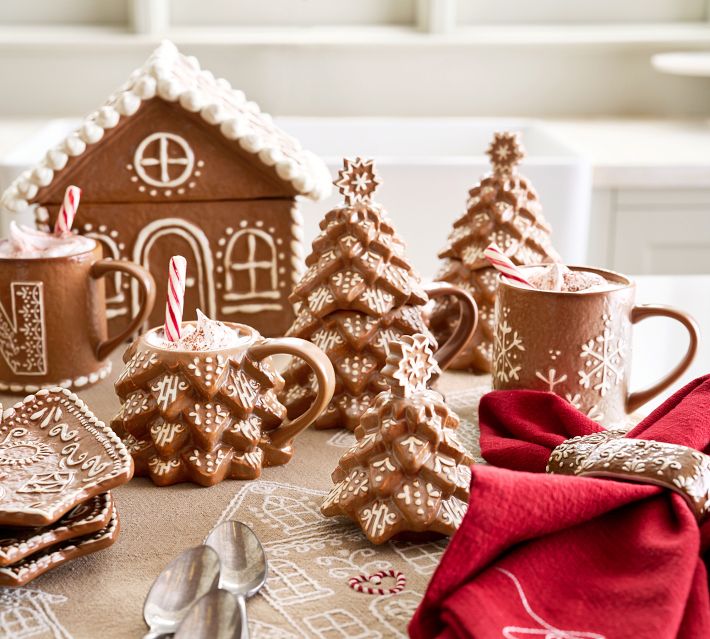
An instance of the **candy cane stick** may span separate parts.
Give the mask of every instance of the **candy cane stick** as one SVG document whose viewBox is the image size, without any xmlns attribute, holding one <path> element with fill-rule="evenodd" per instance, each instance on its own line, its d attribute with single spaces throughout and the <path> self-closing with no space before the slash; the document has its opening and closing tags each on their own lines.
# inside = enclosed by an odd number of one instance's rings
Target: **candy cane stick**
<svg viewBox="0 0 710 639">
<path fill-rule="evenodd" d="M 164 330 L 166 338 L 172 342 L 178 341 L 181 337 L 181 327 L 184 303 L 186 271 L 187 262 L 183 256 L 177 255 L 170 259 Z"/>
<path fill-rule="evenodd" d="M 513 263 L 501 250 L 496 243 L 491 243 L 483 252 L 484 256 L 493 267 L 508 278 L 523 285 L 525 287 L 533 289 L 535 288 L 525 277 L 520 269 L 516 267 Z"/>
<path fill-rule="evenodd" d="M 60 235 L 70 232 L 79 204 L 82 192 L 80 188 L 71 184 L 66 189 L 63 202 L 55 222 L 54 233 Z"/>
</svg>

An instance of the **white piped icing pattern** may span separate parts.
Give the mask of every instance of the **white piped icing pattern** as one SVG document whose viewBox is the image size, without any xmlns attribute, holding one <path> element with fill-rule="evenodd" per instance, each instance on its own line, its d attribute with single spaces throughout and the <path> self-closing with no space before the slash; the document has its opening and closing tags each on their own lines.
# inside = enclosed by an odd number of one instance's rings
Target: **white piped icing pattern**
<svg viewBox="0 0 710 639">
<path fill-rule="evenodd" d="M 151 55 L 142 67 L 131 74 L 128 81 L 108 99 L 107 103 L 89 116 L 80 127 L 54 148 L 49 150 L 42 161 L 33 169 L 25 171 L 9 186 L 0 199 L 0 206 L 10 212 L 18 213 L 30 206 L 39 189 L 51 184 L 55 173 L 66 167 L 69 158 L 82 155 L 89 147 L 102 139 L 106 130 L 116 127 L 120 121 L 135 114 L 143 101 L 158 96 L 167 101 L 177 102 L 187 111 L 199 114 L 207 123 L 217 126 L 227 139 L 238 142 L 242 149 L 258 156 L 261 163 L 274 168 L 279 178 L 291 184 L 299 194 L 318 201 L 330 194 L 332 178 L 325 164 L 314 154 L 303 149 L 296 140 L 274 125 L 270 115 L 261 111 L 256 103 L 247 100 L 243 92 L 232 88 L 227 79 L 215 78 L 211 72 L 201 69 L 196 57 L 182 55 L 173 43 L 165 40 Z M 35 206 L 35 217 L 40 226 L 46 224 L 48 217 L 46 209 Z"/>
<path fill-rule="evenodd" d="M 75 379 L 68 379 L 53 383 L 40 385 L 32 384 L 8 384 L 0 382 L 0 392 L 6 392 L 15 394 L 24 393 L 35 393 L 40 394 L 42 390 L 51 387 L 59 387 L 65 389 L 73 388 L 78 389 L 88 385 L 92 385 L 105 378 L 110 374 L 112 367 L 112 361 L 107 361 L 100 369 L 86 376 L 81 376 Z"/>
</svg>

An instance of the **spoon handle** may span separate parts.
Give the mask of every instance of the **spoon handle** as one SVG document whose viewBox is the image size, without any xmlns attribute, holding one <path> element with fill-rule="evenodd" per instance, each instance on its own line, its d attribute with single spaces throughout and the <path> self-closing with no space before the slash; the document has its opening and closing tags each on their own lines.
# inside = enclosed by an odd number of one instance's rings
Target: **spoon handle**
<svg viewBox="0 0 710 639">
<path fill-rule="evenodd" d="M 143 639 L 161 639 L 162 637 L 166 637 L 169 635 L 162 631 L 160 631 L 150 630 L 149 632 L 144 635 Z"/>
<path fill-rule="evenodd" d="M 237 598 L 241 616 L 241 634 L 240 639 L 249 639 L 250 635 L 249 630 L 248 620 L 246 606 L 246 601 L 244 597 L 240 595 L 237 595 Z"/>
</svg>

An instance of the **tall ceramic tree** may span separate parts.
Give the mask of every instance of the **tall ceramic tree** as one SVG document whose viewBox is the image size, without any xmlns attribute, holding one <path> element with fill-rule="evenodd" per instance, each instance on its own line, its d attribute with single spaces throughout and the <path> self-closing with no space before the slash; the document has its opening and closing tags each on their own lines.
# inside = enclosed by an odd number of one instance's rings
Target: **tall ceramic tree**
<svg viewBox="0 0 710 639">
<path fill-rule="evenodd" d="M 542 215 L 542 208 L 537 194 L 530 181 L 518 172 L 518 165 L 525 156 L 518 132 L 495 133 L 487 152 L 492 166 L 492 172 L 483 177 L 478 185 L 470 190 L 466 212 L 455 221 L 446 248 L 438 254 L 442 260 L 437 279 L 449 282 L 470 291 L 478 305 L 480 322 L 477 333 L 468 345 L 453 361 L 450 368 L 471 370 L 475 372 L 490 372 L 494 326 L 493 313 L 496 289 L 496 272 L 484 258 L 483 250 L 494 241 L 516 265 L 521 265 L 553 262 L 561 260 L 551 243 L 551 228 Z M 455 314 L 451 300 L 436 301 L 429 319 L 430 328 L 438 340 L 444 340 L 452 333 Z"/>
<path fill-rule="evenodd" d="M 335 395 L 329 407 L 316 423 L 319 428 L 346 427 L 353 430 L 374 396 L 387 387 L 381 373 L 388 351 L 387 342 L 416 333 L 423 333 L 436 350 L 436 342 L 423 323 L 421 309 L 428 300 L 419 275 L 405 256 L 405 247 L 382 208 L 371 200 L 379 181 L 372 161 L 346 159 L 336 184 L 344 198 L 344 203 L 326 214 L 320 225 L 321 232 L 313 242 L 311 254 L 306 259 L 307 270 L 289 298 L 296 307 L 297 317 L 287 334 L 309 340 L 326 352 L 334 365 L 337 382 Z M 286 384 L 281 399 L 291 414 L 299 414 L 315 395 L 315 384 L 311 370 L 295 360 L 284 373 Z"/>
</svg>

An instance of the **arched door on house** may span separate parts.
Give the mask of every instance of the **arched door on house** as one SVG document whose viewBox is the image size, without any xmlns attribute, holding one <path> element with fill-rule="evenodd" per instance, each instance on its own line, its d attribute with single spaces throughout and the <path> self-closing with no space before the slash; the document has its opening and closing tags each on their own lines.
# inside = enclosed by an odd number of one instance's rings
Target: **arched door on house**
<svg viewBox="0 0 710 639">
<path fill-rule="evenodd" d="M 280 300 L 281 294 L 278 288 L 278 268 L 276 247 L 273 237 L 265 231 L 255 228 L 245 228 L 232 235 L 225 248 L 224 257 L 225 291 L 223 297 L 226 303 L 222 310 L 224 314 L 237 313 L 255 313 L 270 310 L 280 310 L 284 307 Z"/>
<path fill-rule="evenodd" d="M 186 258 L 188 267 L 186 282 L 184 319 L 189 320 L 195 319 L 195 309 L 199 308 L 210 317 L 216 317 L 215 292 L 213 278 L 214 265 L 209 241 L 203 231 L 197 226 L 186 220 L 178 218 L 166 218 L 153 221 L 142 229 L 135 243 L 133 253 L 133 261 L 144 266 L 152 272 L 156 282 L 156 304 L 149 322 L 151 326 L 160 325 L 164 322 L 164 305 L 162 301 L 166 299 L 167 274 L 170 256 L 181 254 Z M 139 306 L 138 287 L 134 284 L 132 290 L 132 312 L 137 313 Z"/>
</svg>

